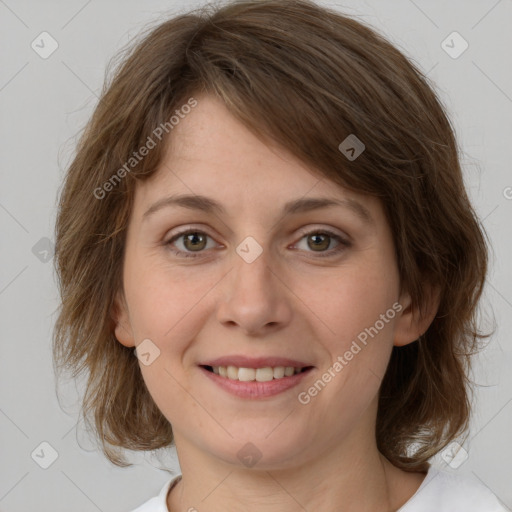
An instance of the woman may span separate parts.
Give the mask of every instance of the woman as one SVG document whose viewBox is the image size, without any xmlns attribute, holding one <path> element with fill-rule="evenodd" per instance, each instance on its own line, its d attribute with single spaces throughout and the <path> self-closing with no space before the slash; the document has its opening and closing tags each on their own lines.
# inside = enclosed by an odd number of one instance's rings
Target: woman
<svg viewBox="0 0 512 512">
<path fill-rule="evenodd" d="M 382 36 L 355 20 L 307 1 L 270 0 L 237 2 L 176 17 L 156 26 L 124 59 L 97 106 L 66 177 L 56 227 L 56 255 L 63 305 L 56 327 L 55 358 L 60 367 L 79 368 L 90 374 L 82 411 L 91 415 L 105 454 L 116 465 L 127 466 L 120 449 L 151 450 L 176 445 L 181 472 L 168 481 L 159 495 L 138 508 L 136 512 L 201 510 L 316 511 L 497 511 L 505 509 L 484 485 L 434 468 L 427 461 L 466 433 L 470 411 L 469 358 L 483 336 L 476 327 L 475 312 L 488 269 L 485 236 L 465 192 L 454 134 L 440 101 L 422 73 Z"/>
</svg>

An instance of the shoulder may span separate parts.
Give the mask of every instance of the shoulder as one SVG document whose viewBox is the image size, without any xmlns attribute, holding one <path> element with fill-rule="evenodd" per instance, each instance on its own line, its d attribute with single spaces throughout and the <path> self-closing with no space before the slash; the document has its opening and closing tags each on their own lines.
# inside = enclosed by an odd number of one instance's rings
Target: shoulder
<svg viewBox="0 0 512 512">
<path fill-rule="evenodd" d="M 493 493 L 480 481 L 474 475 L 462 475 L 440 470 L 431 466 L 427 475 L 417 491 L 398 512 L 430 512 L 434 509 L 438 512 L 507 512 L 504 507 Z"/>
<path fill-rule="evenodd" d="M 167 497 L 168 493 L 172 486 L 176 484 L 180 480 L 182 475 L 180 474 L 169 479 L 164 485 L 160 491 L 158 495 L 153 497 L 135 509 L 129 512 L 169 512 L 167 505 Z"/>
</svg>

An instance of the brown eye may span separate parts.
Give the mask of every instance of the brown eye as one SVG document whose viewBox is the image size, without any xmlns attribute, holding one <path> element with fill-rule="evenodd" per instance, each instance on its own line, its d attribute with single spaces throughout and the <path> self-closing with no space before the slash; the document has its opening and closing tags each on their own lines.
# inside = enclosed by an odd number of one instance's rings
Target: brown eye
<svg viewBox="0 0 512 512">
<path fill-rule="evenodd" d="M 181 236 L 183 236 L 183 244 L 187 250 L 194 251 L 199 251 L 205 248 L 206 244 L 206 237 L 208 236 L 203 233 L 199 232 L 191 232 Z"/>
<path fill-rule="evenodd" d="M 303 234 L 301 241 L 307 238 L 306 249 L 302 249 L 297 243 L 298 248 L 307 252 L 312 253 L 310 252 L 317 253 L 316 257 L 328 257 L 337 255 L 352 245 L 348 240 L 342 238 L 339 234 L 326 230 L 315 230 Z M 338 243 L 334 248 L 329 248 L 333 239 Z"/>
<path fill-rule="evenodd" d="M 317 249 L 323 250 L 329 248 L 330 242 L 330 235 L 323 233 L 316 233 L 308 236 L 309 240 L 308 243 L 308 247 L 316 250 Z"/>
<path fill-rule="evenodd" d="M 164 243 L 172 252 L 181 257 L 198 257 L 206 249 L 209 235 L 198 230 L 188 230 L 177 234 L 168 241 Z M 179 242 L 178 247 L 174 244 Z"/>
<path fill-rule="evenodd" d="M 351 243 L 343 238 L 339 234 L 326 230 L 318 230 L 303 234 L 301 241 L 307 239 L 306 249 L 299 247 L 298 248 L 310 253 L 313 252 L 319 257 L 325 257 L 334 256 L 351 246 Z M 164 243 L 174 254 L 180 257 L 200 257 L 208 248 L 208 239 L 214 240 L 209 235 L 201 231 L 189 229 L 189 230 L 176 234 L 168 241 Z M 337 246 L 330 248 L 332 240 L 337 241 Z"/>
</svg>

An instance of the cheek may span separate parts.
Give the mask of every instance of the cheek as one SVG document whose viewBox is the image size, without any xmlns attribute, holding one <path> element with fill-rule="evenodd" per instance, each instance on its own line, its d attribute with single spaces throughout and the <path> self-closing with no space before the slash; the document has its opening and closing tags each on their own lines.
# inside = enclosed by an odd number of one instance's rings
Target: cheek
<svg viewBox="0 0 512 512">
<path fill-rule="evenodd" d="M 352 402 L 355 396 L 359 397 L 359 408 L 364 409 L 374 397 L 386 370 L 393 344 L 393 329 L 397 312 L 392 308 L 398 297 L 398 282 L 392 266 L 385 273 L 378 262 L 366 262 L 331 275 L 329 280 L 319 282 L 310 307 L 322 321 L 317 324 L 322 326 L 317 334 L 330 358 L 331 371 L 327 366 L 320 371 L 319 379 L 326 372 L 325 379 L 331 379 L 330 375 L 335 374 L 324 399 L 332 399 L 336 405 L 332 408 L 338 413 L 356 406 Z"/>
<path fill-rule="evenodd" d="M 125 287 L 132 303 L 131 318 L 132 327 L 139 339 L 148 338 L 155 339 L 157 343 L 163 347 L 168 339 L 176 340 L 176 335 L 185 340 L 194 324 L 198 325 L 197 315 L 204 306 L 205 302 L 203 298 L 215 285 L 218 280 L 213 272 L 207 273 L 198 271 L 191 268 L 171 266 L 161 254 L 154 258 L 137 255 L 127 262 L 125 278 Z M 195 274 L 191 280 L 191 273 Z"/>
<path fill-rule="evenodd" d="M 334 281 L 327 295 L 323 300 L 322 319 L 329 327 L 329 335 L 321 337 L 321 342 L 330 359 L 319 372 L 317 378 L 327 383 L 317 402 L 316 411 L 323 416 L 325 423 L 331 425 L 334 433 L 340 417 L 346 418 L 347 423 L 344 428 L 348 428 L 370 405 L 377 395 L 382 379 L 385 374 L 393 346 L 393 330 L 396 312 L 392 307 L 397 297 L 379 281 L 359 276 L 349 279 L 345 276 L 339 279 L 338 287 Z M 303 390 L 307 393 L 315 393 L 315 389 Z"/>
<path fill-rule="evenodd" d="M 344 269 L 319 279 L 317 277 L 309 282 L 307 278 L 302 277 L 297 284 L 298 291 L 297 295 L 305 298 L 304 302 L 309 309 L 324 325 L 327 338 L 335 340 L 343 345 L 356 337 L 367 328 L 374 325 L 386 311 L 390 309 L 398 297 L 397 286 L 391 270 L 387 273 L 371 270 L 371 266 L 362 266 L 358 268 Z M 391 322 L 387 322 L 385 326 L 381 326 L 379 321 L 379 328 L 385 336 L 389 334 Z"/>
</svg>

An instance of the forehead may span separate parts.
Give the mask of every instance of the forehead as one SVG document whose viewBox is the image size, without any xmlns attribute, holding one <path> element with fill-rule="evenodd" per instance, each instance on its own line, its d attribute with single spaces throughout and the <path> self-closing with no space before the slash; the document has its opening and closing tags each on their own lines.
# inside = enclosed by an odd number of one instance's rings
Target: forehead
<svg viewBox="0 0 512 512">
<path fill-rule="evenodd" d="M 221 101 L 211 96 L 200 96 L 197 105 L 171 132 L 165 157 L 159 170 L 187 170 L 189 174 L 200 174 L 204 180 L 220 183 L 227 179 L 233 184 L 247 184 L 251 181 L 264 181 L 267 185 L 272 184 L 279 186 L 280 182 L 287 183 L 289 187 L 294 187 L 295 182 L 302 188 L 306 185 L 312 186 L 319 181 L 321 175 L 314 175 L 314 172 L 283 148 L 273 144 L 270 140 L 263 142 L 244 125 L 232 115 Z M 290 176 L 295 176 L 294 182 L 287 182 Z"/>
<path fill-rule="evenodd" d="M 158 169 L 150 179 L 137 183 L 135 206 L 140 216 L 154 202 L 170 194 L 196 194 L 215 198 L 220 203 L 239 212 L 248 208 L 265 209 L 299 198 L 316 197 L 340 198 L 361 202 L 378 217 L 382 213 L 378 199 L 351 191 L 329 180 L 300 160 L 284 148 L 269 141 L 262 141 L 230 113 L 221 101 L 210 96 L 197 96 L 197 106 L 174 127 L 167 142 L 166 151 Z"/>
</svg>

